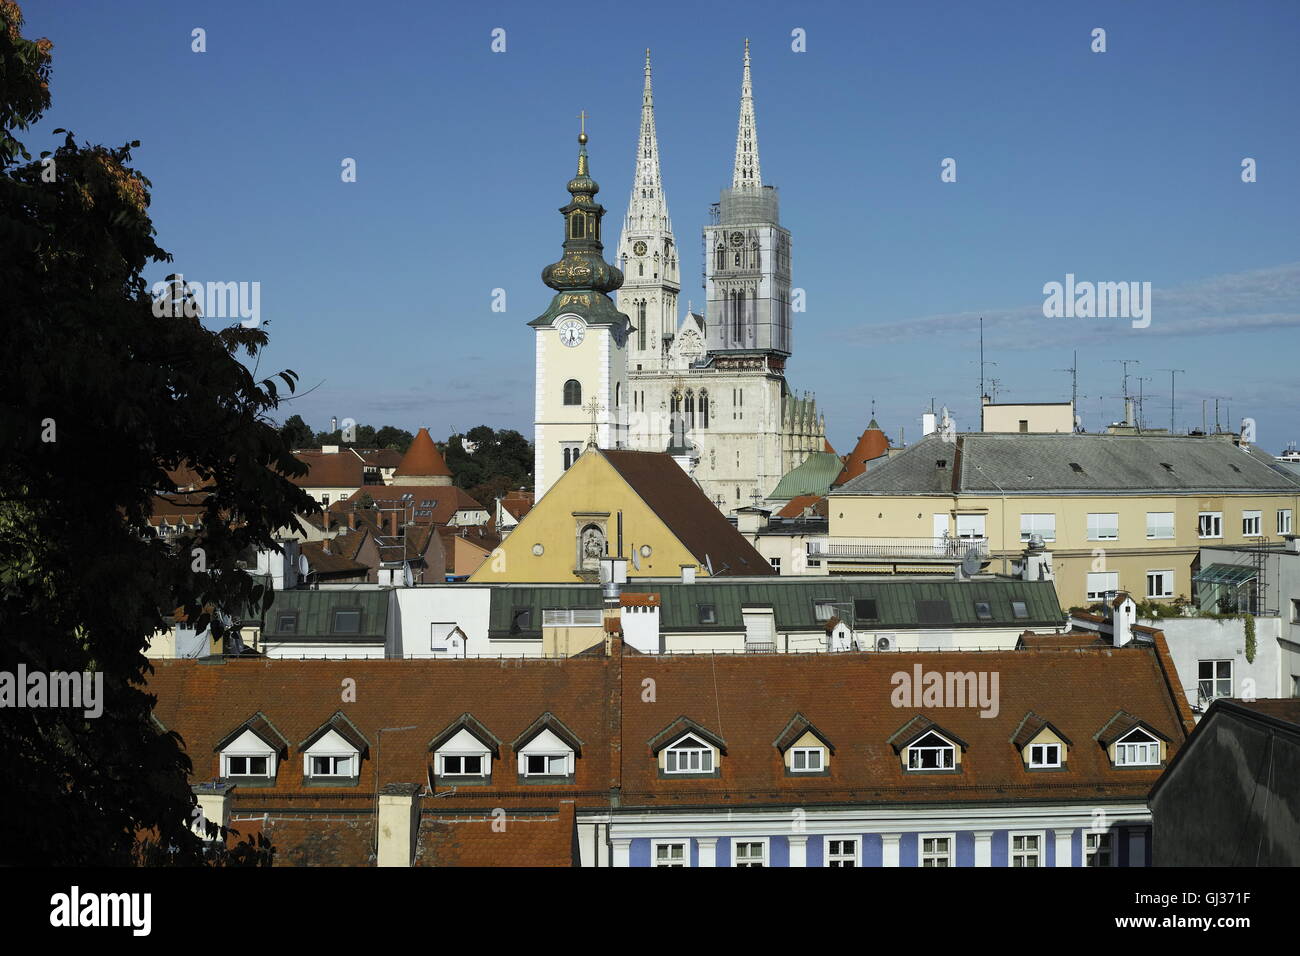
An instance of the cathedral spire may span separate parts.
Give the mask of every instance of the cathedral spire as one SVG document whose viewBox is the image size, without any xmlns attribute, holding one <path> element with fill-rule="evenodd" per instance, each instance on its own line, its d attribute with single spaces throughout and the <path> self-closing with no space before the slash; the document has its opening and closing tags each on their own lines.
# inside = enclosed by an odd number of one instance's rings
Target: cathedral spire
<svg viewBox="0 0 1300 956">
<path fill-rule="evenodd" d="M 749 42 L 746 38 L 745 47 L 740 110 L 732 189 L 749 188 L 757 189 L 762 186 L 758 149 L 758 145 L 751 79 Z"/>
<path fill-rule="evenodd" d="M 662 184 L 655 121 L 651 73 L 650 50 L 646 49 L 641 122 L 637 154 L 637 161 L 625 225 L 625 231 L 637 232 L 658 231 L 671 235 L 672 231 Z"/>
</svg>

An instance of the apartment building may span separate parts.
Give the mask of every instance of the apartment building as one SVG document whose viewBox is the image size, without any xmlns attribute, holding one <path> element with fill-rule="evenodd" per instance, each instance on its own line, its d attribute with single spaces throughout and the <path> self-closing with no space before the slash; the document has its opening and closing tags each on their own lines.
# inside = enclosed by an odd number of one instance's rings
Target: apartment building
<svg viewBox="0 0 1300 956">
<path fill-rule="evenodd" d="M 1065 606 L 1089 604 L 1124 589 L 1140 600 L 1191 599 L 1193 565 L 1200 547 L 1267 543 L 1292 532 L 1300 497 L 1300 480 L 1259 449 L 1224 437 L 1072 434 L 960 434 L 949 438 L 938 432 L 831 492 L 828 501 L 829 532 L 825 540 L 810 540 L 807 556 L 812 573 L 840 574 L 878 570 L 933 570 L 934 558 L 974 551 L 997 571 L 1010 571 L 1030 539 L 1039 538 L 1053 555 L 1058 592 Z"/>
</svg>

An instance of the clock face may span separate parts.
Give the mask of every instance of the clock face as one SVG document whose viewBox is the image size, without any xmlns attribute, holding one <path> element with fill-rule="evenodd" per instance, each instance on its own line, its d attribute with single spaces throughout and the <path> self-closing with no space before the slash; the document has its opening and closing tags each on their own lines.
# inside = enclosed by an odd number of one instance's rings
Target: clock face
<svg viewBox="0 0 1300 956">
<path fill-rule="evenodd" d="M 578 346 L 583 340 L 585 336 L 585 323 L 579 318 L 575 316 L 569 316 L 561 319 L 556 326 L 561 343 L 565 346 L 572 348 Z"/>
<path fill-rule="evenodd" d="M 732 245 L 738 247 L 742 245 L 744 241 L 744 237 L 742 233 L 737 231 L 731 234 L 730 239 Z"/>
<path fill-rule="evenodd" d="M 634 254 L 638 256 L 644 256 L 647 250 L 647 244 L 643 241 L 638 241 L 634 243 L 633 250 Z"/>
</svg>

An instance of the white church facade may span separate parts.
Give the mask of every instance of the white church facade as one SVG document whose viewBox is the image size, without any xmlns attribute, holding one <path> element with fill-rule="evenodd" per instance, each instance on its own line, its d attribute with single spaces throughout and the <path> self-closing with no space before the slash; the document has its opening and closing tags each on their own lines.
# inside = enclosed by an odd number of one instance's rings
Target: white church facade
<svg viewBox="0 0 1300 956">
<path fill-rule="evenodd" d="M 546 314 L 530 323 L 536 330 L 537 367 L 534 480 L 539 498 L 593 438 L 600 447 L 670 452 L 724 513 L 762 501 L 788 472 L 825 446 L 825 424 L 812 396 L 792 393 L 784 374 L 792 349 L 791 236 L 780 223 L 777 189 L 762 183 L 748 44 L 746 40 L 733 179 L 704 227 L 706 303 L 703 315 L 689 309 L 679 318 L 681 263 L 662 184 L 648 50 L 634 180 L 615 260 L 617 268 L 603 262 L 599 231 L 604 210 L 592 198 L 598 188 L 588 176 L 584 144 L 578 177 L 568 185 L 574 200 L 562 210 L 566 218 L 565 259 L 544 271 L 544 281 L 558 292 Z M 616 308 L 607 296 L 617 291 Z"/>
</svg>

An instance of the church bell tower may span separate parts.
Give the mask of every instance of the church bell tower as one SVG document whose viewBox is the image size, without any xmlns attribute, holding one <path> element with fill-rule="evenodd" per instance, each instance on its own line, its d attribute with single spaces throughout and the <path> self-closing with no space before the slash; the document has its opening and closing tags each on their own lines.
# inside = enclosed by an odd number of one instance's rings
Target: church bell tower
<svg viewBox="0 0 1300 956">
<path fill-rule="evenodd" d="M 591 444 L 607 449 L 625 444 L 627 379 L 626 358 L 629 318 L 618 310 L 608 294 L 619 289 L 625 278 L 620 270 L 604 261 L 600 227 L 606 209 L 594 200 L 600 187 L 589 174 L 584 112 L 576 176 L 566 185 L 572 199 L 559 210 L 564 220 L 563 258 L 542 270 L 542 281 L 556 292 L 546 312 L 528 324 L 535 330 L 536 378 L 534 450 L 534 489 L 538 500 Z"/>
</svg>

